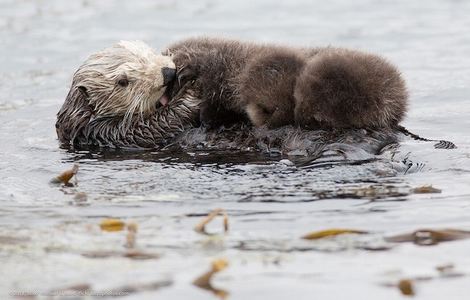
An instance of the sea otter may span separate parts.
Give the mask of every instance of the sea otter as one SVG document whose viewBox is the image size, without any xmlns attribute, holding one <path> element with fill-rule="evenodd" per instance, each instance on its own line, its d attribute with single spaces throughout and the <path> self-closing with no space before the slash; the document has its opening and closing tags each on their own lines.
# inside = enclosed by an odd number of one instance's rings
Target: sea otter
<svg viewBox="0 0 470 300">
<path fill-rule="evenodd" d="M 179 133 L 198 124 L 200 97 L 196 94 L 198 90 L 193 83 L 193 89 L 180 89 L 180 94 L 173 94 L 172 102 L 168 104 L 176 72 L 174 62 L 167 56 L 159 55 L 145 43 L 137 41 L 131 42 L 124 41 L 90 56 L 79 68 L 74 74 L 71 87 L 64 103 L 57 115 L 56 130 L 59 139 L 63 146 L 77 145 L 75 146 L 91 145 L 115 147 L 129 147 L 154 148 L 159 146 Z"/>
<path fill-rule="evenodd" d="M 356 145 L 360 151 L 375 154 L 385 145 L 399 141 L 399 129 L 385 128 L 371 130 L 355 129 L 334 131 L 328 130 L 306 130 L 291 125 L 277 130 L 266 130 L 262 128 L 253 128 L 242 122 L 230 129 L 220 130 L 209 130 L 199 127 L 200 107 L 207 102 L 204 87 L 200 86 L 201 80 L 182 78 L 181 69 L 177 80 L 173 60 L 166 56 L 157 54 L 143 42 L 122 42 L 89 57 L 74 74 L 72 85 L 64 103 L 57 116 L 56 129 L 59 140 L 64 147 L 101 146 L 119 148 L 159 148 L 174 145 L 189 148 L 241 149 L 269 151 L 274 148 L 284 153 L 296 152 L 315 157 L 327 150 L 337 149 L 341 153 L 351 152 L 341 145 Z M 315 55 L 315 50 L 303 50 L 305 54 Z M 234 96 L 227 93 L 228 98 Z"/>
<path fill-rule="evenodd" d="M 262 45 L 231 40 L 208 38 L 191 38 L 174 44 L 169 47 L 166 53 L 170 53 L 178 69 L 178 83 L 196 79 L 202 88 L 201 122 L 215 126 L 247 118 L 256 126 L 265 126 L 273 128 L 291 124 L 310 129 L 329 128 L 389 128 L 397 126 L 404 116 L 407 108 L 407 91 L 404 81 L 395 67 L 379 56 L 341 48 L 295 48 L 273 45 Z"/>
</svg>

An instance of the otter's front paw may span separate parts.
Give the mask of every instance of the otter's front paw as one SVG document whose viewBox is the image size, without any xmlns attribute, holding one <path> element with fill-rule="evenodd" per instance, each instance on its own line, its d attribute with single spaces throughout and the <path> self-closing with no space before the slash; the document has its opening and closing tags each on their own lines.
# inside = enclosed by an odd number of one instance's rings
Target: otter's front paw
<svg viewBox="0 0 470 300">
<path fill-rule="evenodd" d="M 177 80 L 180 85 L 184 85 L 185 83 L 195 79 L 198 75 L 198 66 L 195 62 L 194 58 L 188 54 L 182 51 L 175 52 L 171 56 L 176 66 L 177 70 Z"/>
</svg>

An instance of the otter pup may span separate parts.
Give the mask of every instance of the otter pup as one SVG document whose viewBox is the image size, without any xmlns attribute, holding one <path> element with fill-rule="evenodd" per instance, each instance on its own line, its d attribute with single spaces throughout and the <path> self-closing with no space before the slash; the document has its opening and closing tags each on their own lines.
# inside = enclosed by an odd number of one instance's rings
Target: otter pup
<svg viewBox="0 0 470 300">
<path fill-rule="evenodd" d="M 356 51 L 330 47 L 322 48 L 300 49 L 271 45 L 259 45 L 230 40 L 207 38 L 192 38 L 172 45 L 168 49 L 178 69 L 178 82 L 197 80 L 202 88 L 201 122 L 213 126 L 248 119 L 256 126 L 266 125 L 269 129 L 291 124 L 310 129 L 327 128 L 388 128 L 396 126 L 404 117 L 407 106 L 407 93 L 405 84 L 396 68 L 381 57 Z"/>
</svg>

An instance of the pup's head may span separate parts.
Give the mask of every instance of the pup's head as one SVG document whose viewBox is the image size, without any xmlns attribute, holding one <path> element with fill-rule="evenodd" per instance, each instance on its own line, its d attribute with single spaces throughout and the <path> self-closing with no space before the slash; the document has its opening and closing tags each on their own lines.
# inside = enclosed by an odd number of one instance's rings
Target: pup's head
<svg viewBox="0 0 470 300">
<path fill-rule="evenodd" d="M 74 75 L 71 87 L 64 104 L 58 114 L 58 119 L 56 126 L 59 139 L 63 142 L 72 138 L 91 118 L 110 117 L 121 117 L 123 126 L 135 114 L 148 115 L 154 112 L 157 106 L 166 105 L 169 100 L 169 89 L 176 75 L 176 67 L 171 57 L 157 54 L 145 43 L 138 41 L 122 41 L 117 44 L 92 55 L 81 65 Z"/>
</svg>

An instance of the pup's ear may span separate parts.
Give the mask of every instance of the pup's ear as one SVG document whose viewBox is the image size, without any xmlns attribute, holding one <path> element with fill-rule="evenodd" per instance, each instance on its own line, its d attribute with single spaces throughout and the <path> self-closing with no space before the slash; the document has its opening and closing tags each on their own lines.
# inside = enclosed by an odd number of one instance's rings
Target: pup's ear
<svg viewBox="0 0 470 300">
<path fill-rule="evenodd" d="M 89 96 L 87 89 L 85 86 L 77 86 L 77 88 L 80 92 L 82 95 L 83 96 L 86 98 L 90 97 Z"/>
</svg>

